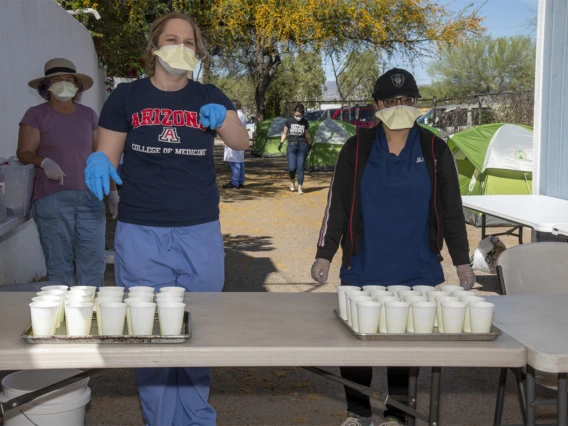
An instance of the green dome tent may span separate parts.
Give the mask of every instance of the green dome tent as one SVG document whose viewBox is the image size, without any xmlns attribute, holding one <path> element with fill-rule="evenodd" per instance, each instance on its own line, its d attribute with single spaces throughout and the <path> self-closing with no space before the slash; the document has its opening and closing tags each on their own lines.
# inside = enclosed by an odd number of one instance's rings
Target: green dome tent
<svg viewBox="0 0 568 426">
<path fill-rule="evenodd" d="M 479 126 L 451 135 L 448 140 L 448 146 L 453 154 L 457 164 L 461 195 L 481 195 L 530 194 L 532 190 L 533 148 L 533 135 L 532 128 L 520 125 L 499 123 Z M 480 215 L 468 209 L 464 209 L 466 221 L 478 227 L 482 221 Z M 487 226 L 507 226 L 511 223 L 488 215 L 487 220 Z"/>
<path fill-rule="evenodd" d="M 275 117 L 277 118 L 268 119 L 263 121 L 257 125 L 256 136 L 252 149 L 252 154 L 263 157 L 269 157 L 286 156 L 286 150 L 283 146 L 282 152 L 278 151 L 278 146 L 280 143 L 281 136 L 285 126 L 286 118 L 284 117 Z"/>
<path fill-rule="evenodd" d="M 312 139 L 312 148 L 306 161 L 305 168 L 310 171 L 321 170 L 333 170 L 340 151 L 347 139 L 356 134 L 356 127 L 348 123 L 337 120 L 327 119 L 321 122 L 315 121 L 310 124 L 310 135 Z"/>
</svg>

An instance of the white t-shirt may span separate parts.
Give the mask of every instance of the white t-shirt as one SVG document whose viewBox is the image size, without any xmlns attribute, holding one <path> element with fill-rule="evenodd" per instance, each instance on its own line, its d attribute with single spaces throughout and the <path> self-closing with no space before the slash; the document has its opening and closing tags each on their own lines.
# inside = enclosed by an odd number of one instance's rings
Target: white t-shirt
<svg viewBox="0 0 568 426">
<path fill-rule="evenodd" d="M 233 162 L 240 162 L 238 163 L 244 162 L 244 150 L 238 151 L 232 149 L 225 145 L 224 150 L 224 161 Z M 237 110 L 238 117 L 245 128 L 246 128 L 246 116 L 242 110 L 242 109 Z"/>
</svg>

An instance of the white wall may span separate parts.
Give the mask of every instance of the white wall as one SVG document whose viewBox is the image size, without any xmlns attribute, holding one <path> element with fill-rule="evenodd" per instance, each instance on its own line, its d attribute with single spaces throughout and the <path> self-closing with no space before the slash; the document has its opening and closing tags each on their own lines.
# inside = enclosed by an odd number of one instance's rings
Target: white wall
<svg viewBox="0 0 568 426">
<path fill-rule="evenodd" d="M 535 110 L 534 129 L 535 139 L 533 183 L 533 193 L 568 199 L 568 2 L 564 0 L 540 0 L 538 14 L 535 102 Z"/>
<path fill-rule="evenodd" d="M 104 71 L 100 69 L 93 42 L 89 32 L 72 16 L 65 11 L 53 0 L 0 0 L 0 127 L 1 131 L 0 144 L 0 157 L 15 156 L 19 123 L 28 107 L 44 102 L 35 91 L 27 86 L 28 81 L 44 75 L 44 63 L 51 58 L 64 57 L 72 61 L 79 72 L 90 75 L 95 81 L 94 87 L 83 94 L 82 103 L 99 112 L 106 96 L 104 84 Z M 37 229 L 33 221 L 29 221 L 8 235 L 0 239 L 0 284 L 30 282 L 35 278 L 45 275 L 45 266 L 39 243 Z"/>
</svg>

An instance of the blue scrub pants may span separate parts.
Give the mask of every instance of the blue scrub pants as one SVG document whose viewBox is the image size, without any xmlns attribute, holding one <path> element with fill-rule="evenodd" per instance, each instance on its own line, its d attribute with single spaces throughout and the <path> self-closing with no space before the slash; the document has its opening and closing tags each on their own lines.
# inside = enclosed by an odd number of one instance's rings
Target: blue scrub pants
<svg viewBox="0 0 568 426">
<path fill-rule="evenodd" d="M 304 167 L 305 159 L 308 153 L 308 147 L 307 143 L 303 142 L 297 143 L 289 143 L 287 149 L 287 157 L 290 179 L 294 180 L 297 171 L 298 177 L 298 185 L 302 187 L 304 180 Z"/>
<path fill-rule="evenodd" d="M 115 273 L 117 285 L 128 288 L 137 285 L 154 287 L 157 291 L 164 286 L 180 286 L 191 292 L 221 292 L 224 284 L 224 249 L 219 220 L 209 223 L 187 227 L 150 227 L 118 222 L 115 237 Z M 211 368 L 146 368 L 135 369 L 136 379 L 146 425 L 153 426 L 212 426 L 216 424 L 216 411 L 208 404 Z"/>
<path fill-rule="evenodd" d="M 232 176 L 231 177 L 231 183 L 236 186 L 244 185 L 245 179 L 245 163 L 243 162 L 229 162 Z"/>
<path fill-rule="evenodd" d="M 38 229 L 49 281 L 64 283 L 71 286 L 75 284 L 75 279 L 79 285 L 102 286 L 106 267 L 105 258 L 105 229 L 106 223 L 104 203 L 88 190 L 64 190 L 49 195 L 34 201 L 32 208 L 33 217 Z"/>
</svg>

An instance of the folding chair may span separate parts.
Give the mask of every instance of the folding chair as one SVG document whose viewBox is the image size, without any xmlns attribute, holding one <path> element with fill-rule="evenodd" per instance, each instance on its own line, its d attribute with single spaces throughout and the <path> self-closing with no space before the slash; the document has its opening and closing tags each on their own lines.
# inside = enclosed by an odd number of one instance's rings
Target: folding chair
<svg viewBox="0 0 568 426">
<path fill-rule="evenodd" d="M 504 251 L 498 258 L 496 271 L 502 295 L 543 294 L 568 294 L 568 289 L 566 282 L 566 265 L 568 261 L 568 244 L 561 242 L 539 242 L 516 246 Z M 507 373 L 507 368 L 501 368 L 494 421 L 494 425 L 500 425 L 504 400 L 504 396 Z M 523 418 L 526 424 L 526 399 L 524 389 L 522 368 L 511 369 L 515 374 L 523 414 Z M 556 389 L 556 376 L 542 372 L 537 372 L 536 383 L 551 389 Z M 557 404 L 557 399 L 534 401 L 534 405 L 548 405 Z"/>
</svg>

